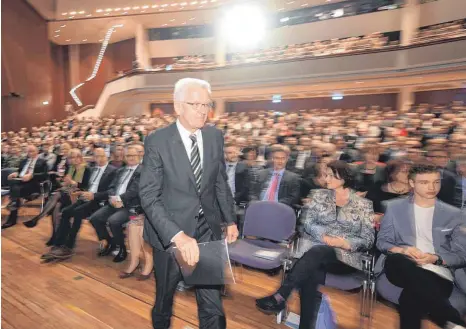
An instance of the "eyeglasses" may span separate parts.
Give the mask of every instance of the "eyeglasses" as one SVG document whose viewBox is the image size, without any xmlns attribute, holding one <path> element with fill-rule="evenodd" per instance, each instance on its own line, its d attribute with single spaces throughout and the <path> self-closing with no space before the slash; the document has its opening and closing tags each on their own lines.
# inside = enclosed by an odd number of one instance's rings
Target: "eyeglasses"
<svg viewBox="0 0 466 329">
<path fill-rule="evenodd" d="M 182 102 L 189 105 L 194 109 L 197 111 L 201 110 L 204 112 L 209 112 L 213 107 L 213 103 L 209 102 L 210 103 L 200 103 Z"/>
</svg>

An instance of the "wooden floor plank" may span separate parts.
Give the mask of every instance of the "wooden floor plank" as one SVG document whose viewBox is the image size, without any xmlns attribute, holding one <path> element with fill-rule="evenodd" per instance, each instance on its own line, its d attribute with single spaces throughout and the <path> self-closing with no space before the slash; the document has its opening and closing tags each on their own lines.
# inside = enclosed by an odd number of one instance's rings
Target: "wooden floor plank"
<svg viewBox="0 0 466 329">
<path fill-rule="evenodd" d="M 33 229 L 29 229 L 20 224 L 2 232 L 2 328 L 26 329 L 35 328 L 136 328 L 140 329 L 151 328 L 150 312 L 154 301 L 155 285 L 154 279 L 141 282 L 133 278 L 122 280 L 118 278 L 118 273 L 126 267 L 126 263 L 118 264 L 113 263 L 110 257 L 101 258 L 96 256 L 97 243 L 94 229 L 87 223 L 83 224 L 77 244 L 76 254 L 72 259 L 56 264 L 41 264 L 39 256 L 47 250 L 44 244 L 48 240 L 51 230 L 49 221 L 46 217 Z M 229 286 L 230 297 L 224 299 L 224 303 L 229 329 L 286 328 L 275 323 L 275 318 L 258 312 L 255 307 L 255 298 L 270 294 L 278 288 L 280 276 L 269 276 L 261 272 L 244 269 L 242 273 L 242 280 L 235 285 Z M 322 291 L 326 293 L 337 315 L 339 329 L 360 329 L 359 314 L 359 294 L 346 292 L 323 287 Z M 196 303 L 194 293 L 189 291 L 175 295 L 173 325 L 173 329 L 197 328 L 198 324 Z M 375 307 L 372 328 L 379 329 L 390 329 L 397 328 L 398 316 L 395 310 L 391 307 L 379 302 Z M 291 311 L 299 313 L 299 298 L 294 294 L 289 303 Z M 29 216 L 37 212 L 37 209 L 22 209 L 20 214 Z M 425 329 L 438 328 L 430 324 Z M 2 216 L 7 213 L 3 209 Z"/>
</svg>

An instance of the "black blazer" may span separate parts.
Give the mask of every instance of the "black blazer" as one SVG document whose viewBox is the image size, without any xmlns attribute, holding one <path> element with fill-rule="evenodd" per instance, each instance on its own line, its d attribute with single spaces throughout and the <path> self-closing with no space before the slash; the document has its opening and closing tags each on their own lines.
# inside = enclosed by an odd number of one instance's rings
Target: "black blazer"
<svg viewBox="0 0 466 329">
<path fill-rule="evenodd" d="M 91 175 L 91 168 L 90 168 L 86 166 L 85 170 L 84 171 L 82 181 L 79 183 L 78 181 L 78 185 L 77 187 L 81 190 L 87 190 L 89 186 L 89 183 Z"/>
<path fill-rule="evenodd" d="M 291 171 L 285 170 L 282 178 L 280 182 L 280 185 L 278 193 L 278 202 L 286 204 L 292 206 L 300 202 L 300 187 L 301 181 L 299 176 Z M 263 190 L 267 188 L 266 184 L 270 181 L 273 171 L 270 167 L 269 169 L 263 169 L 258 172 L 257 180 L 254 184 L 254 187 L 251 193 L 251 201 L 261 201 L 260 197 Z"/>
<path fill-rule="evenodd" d="M 454 206 L 455 204 L 455 197 L 456 179 L 455 175 L 447 169 L 443 169 L 441 184 L 441 188 L 437 198 L 446 203 Z"/>
<path fill-rule="evenodd" d="M 249 202 L 249 189 L 250 185 L 249 168 L 246 163 L 242 162 L 238 162 L 235 169 L 235 193 L 234 197 L 236 204 L 243 202 Z"/>
<path fill-rule="evenodd" d="M 48 169 L 46 161 L 44 159 L 38 158 L 35 164 L 33 172 L 33 177 L 31 181 L 34 182 L 38 183 L 42 182 L 47 179 L 48 175 L 47 176 Z M 28 161 L 28 158 L 21 160 L 18 170 L 18 175 L 21 173 Z"/>
<path fill-rule="evenodd" d="M 140 177 L 143 167 L 140 163 L 132 175 L 126 189 L 125 193 L 121 194 L 120 197 L 122 201 L 125 208 L 140 208 L 139 189 L 139 185 Z M 120 184 L 120 181 L 123 177 L 126 172 L 127 167 L 122 167 L 117 170 L 111 184 L 107 192 L 108 196 L 112 196 L 116 195 L 117 190 Z"/>
<path fill-rule="evenodd" d="M 108 200 L 109 196 L 109 191 L 111 184 L 113 181 L 115 177 L 117 172 L 117 168 L 113 167 L 112 165 L 108 164 L 99 182 L 98 188 L 96 193 L 94 195 L 94 200 L 98 202 L 104 201 Z M 92 187 L 91 186 L 89 181 L 89 185 L 88 188 Z M 91 176 L 92 178 L 92 173 Z"/>
</svg>

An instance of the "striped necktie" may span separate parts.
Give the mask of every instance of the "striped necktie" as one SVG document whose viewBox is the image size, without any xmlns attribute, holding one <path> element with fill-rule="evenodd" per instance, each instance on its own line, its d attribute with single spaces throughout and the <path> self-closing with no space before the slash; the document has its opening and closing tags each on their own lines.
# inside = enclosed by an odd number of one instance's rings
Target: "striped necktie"
<svg viewBox="0 0 466 329">
<path fill-rule="evenodd" d="M 198 192 L 200 192 L 202 176 L 202 170 L 200 154 L 198 146 L 197 141 L 196 135 L 193 134 L 189 136 L 192 142 L 191 151 L 190 163 L 193 171 L 196 185 Z M 199 215 L 203 215 L 202 205 L 199 210 Z"/>
</svg>

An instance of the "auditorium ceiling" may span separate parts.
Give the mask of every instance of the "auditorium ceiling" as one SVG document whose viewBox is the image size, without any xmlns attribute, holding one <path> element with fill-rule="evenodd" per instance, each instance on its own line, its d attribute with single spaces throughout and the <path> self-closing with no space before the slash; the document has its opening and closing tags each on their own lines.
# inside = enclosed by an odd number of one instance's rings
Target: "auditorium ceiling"
<svg viewBox="0 0 466 329">
<path fill-rule="evenodd" d="M 30 5 L 34 7 L 39 14 L 49 21 L 49 39 L 55 43 L 63 45 L 85 43 L 96 43 L 101 41 L 109 27 L 116 24 L 123 24 L 111 38 L 110 43 L 116 42 L 134 37 L 136 24 L 141 24 L 146 28 L 176 27 L 181 26 L 213 24 L 220 11 L 229 5 L 241 2 L 237 0 L 109 0 L 26 0 Z M 328 3 L 337 3 L 345 0 L 264 0 L 256 2 L 270 12 L 287 11 L 301 8 L 317 6 Z"/>
</svg>

